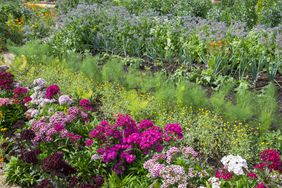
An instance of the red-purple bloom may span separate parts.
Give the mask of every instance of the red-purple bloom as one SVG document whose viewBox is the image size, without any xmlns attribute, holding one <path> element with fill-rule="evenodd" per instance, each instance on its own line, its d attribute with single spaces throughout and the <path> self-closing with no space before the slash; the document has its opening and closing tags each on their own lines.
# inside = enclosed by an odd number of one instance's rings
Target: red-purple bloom
<svg viewBox="0 0 282 188">
<path fill-rule="evenodd" d="M 154 126 L 144 131 L 141 135 L 140 142 L 140 146 L 142 150 L 148 150 L 154 147 L 155 146 L 159 145 L 162 141 L 162 135 L 163 133 L 160 127 Z"/>
<path fill-rule="evenodd" d="M 53 154 L 44 159 L 42 165 L 44 170 L 45 170 L 48 172 L 53 172 L 57 175 L 62 175 L 67 176 L 76 172 L 77 171 L 66 162 L 63 160 L 63 156 L 64 156 L 62 152 L 57 152 Z"/>
<path fill-rule="evenodd" d="M 0 89 L 7 90 L 11 90 L 13 87 L 13 81 L 14 77 L 11 73 L 5 72 L 0 72 Z"/>
<path fill-rule="evenodd" d="M 13 97 L 16 98 L 20 98 L 25 97 L 28 93 L 29 89 L 28 91 L 28 88 L 24 87 L 18 87 L 14 89 L 13 93 Z"/>
<path fill-rule="evenodd" d="M 139 123 L 138 130 L 145 130 L 153 126 L 154 126 L 153 122 L 149 120 L 145 120 L 147 119 L 143 120 Z"/>
<path fill-rule="evenodd" d="M 46 179 L 45 179 L 40 182 L 35 186 L 33 187 L 36 188 L 55 188 L 55 187 L 50 180 Z"/>
<path fill-rule="evenodd" d="M 269 188 L 262 182 L 261 182 L 254 188 Z"/>
<path fill-rule="evenodd" d="M 85 141 L 85 145 L 88 147 L 92 146 L 93 142 L 93 140 L 92 139 L 88 139 Z"/>
<path fill-rule="evenodd" d="M 30 97 L 24 97 L 23 102 L 25 104 L 31 101 L 33 99 Z"/>
<path fill-rule="evenodd" d="M 281 162 L 280 155 L 279 151 L 271 149 L 267 148 L 269 149 L 264 150 L 260 155 L 261 159 L 263 162 L 260 164 L 255 166 L 255 168 L 261 167 L 263 166 L 267 166 L 271 171 L 274 170 L 279 171 L 279 170 L 281 167 Z"/>
<path fill-rule="evenodd" d="M 72 134 L 71 141 L 74 142 L 79 140 L 83 137 L 81 135 L 75 134 L 73 136 Z"/>
<path fill-rule="evenodd" d="M 54 125 L 54 129 L 58 132 L 62 131 L 64 128 L 65 128 L 63 123 L 55 123 Z"/>
<path fill-rule="evenodd" d="M 86 99 L 81 99 L 79 102 L 79 106 L 80 106 L 84 109 L 82 110 L 91 111 L 93 108 L 90 100 Z"/>
<path fill-rule="evenodd" d="M 254 180 L 258 178 L 256 174 L 257 173 L 249 172 L 251 173 L 247 173 L 247 177 L 250 179 Z"/>
<path fill-rule="evenodd" d="M 40 150 L 36 149 L 35 150 L 29 151 L 23 153 L 21 158 L 24 162 L 28 163 L 35 164 L 38 162 L 38 158 L 37 158 L 40 153 Z"/>
<path fill-rule="evenodd" d="M 167 141 L 179 139 L 182 139 L 183 138 L 183 134 L 182 131 L 183 133 L 182 127 L 178 124 L 167 124 L 165 128 L 165 136 L 164 140 Z"/>
<path fill-rule="evenodd" d="M 118 162 L 120 163 L 117 163 L 114 165 L 114 169 L 113 169 L 116 174 L 122 174 L 125 170 L 125 168 L 123 162 Z"/>
<path fill-rule="evenodd" d="M 259 163 L 255 165 L 254 168 L 257 169 L 262 169 L 266 168 L 267 164 L 266 166 L 266 163 Z"/>
<path fill-rule="evenodd" d="M 104 183 L 104 177 L 100 175 L 99 175 L 92 177 L 92 178 L 95 184 L 95 188 L 96 186 L 97 188 L 102 186 Z"/>
<path fill-rule="evenodd" d="M 232 177 L 233 176 L 232 173 L 229 172 L 225 169 L 219 169 L 221 170 L 217 170 L 215 177 L 219 179 L 222 179 L 226 181 L 230 180 Z"/>
<path fill-rule="evenodd" d="M 22 140 L 30 140 L 31 141 L 35 136 L 35 132 L 33 130 L 29 129 L 25 130 L 23 130 L 20 134 L 21 141 Z"/>
<path fill-rule="evenodd" d="M 48 87 L 47 87 L 46 91 L 46 95 L 45 95 L 47 99 L 51 99 L 57 94 L 61 91 L 60 90 L 58 86 L 59 85 L 54 84 L 52 85 Z"/>
</svg>

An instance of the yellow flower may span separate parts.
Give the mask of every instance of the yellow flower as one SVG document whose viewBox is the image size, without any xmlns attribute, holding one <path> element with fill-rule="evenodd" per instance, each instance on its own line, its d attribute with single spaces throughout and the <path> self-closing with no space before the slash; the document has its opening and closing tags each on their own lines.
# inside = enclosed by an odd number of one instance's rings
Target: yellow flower
<svg viewBox="0 0 282 188">
<path fill-rule="evenodd" d="M 7 130 L 7 128 L 2 128 L 1 127 L 0 132 L 6 132 Z"/>
<path fill-rule="evenodd" d="M 4 162 L 4 158 L 2 157 L 0 157 L 0 163 L 3 163 Z"/>
</svg>

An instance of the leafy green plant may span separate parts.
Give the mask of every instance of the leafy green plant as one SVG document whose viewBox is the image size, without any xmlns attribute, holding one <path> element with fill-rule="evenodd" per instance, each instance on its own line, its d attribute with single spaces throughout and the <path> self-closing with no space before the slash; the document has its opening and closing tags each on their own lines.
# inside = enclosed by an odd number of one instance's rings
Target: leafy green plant
<svg viewBox="0 0 282 188">
<path fill-rule="evenodd" d="M 40 177 L 40 172 L 38 169 L 34 168 L 34 166 L 23 162 L 17 158 L 16 157 L 12 157 L 9 162 L 10 163 L 6 164 L 4 171 L 4 175 L 8 184 L 19 184 L 19 185 L 28 187 L 33 186 L 36 182 L 37 178 Z"/>
</svg>

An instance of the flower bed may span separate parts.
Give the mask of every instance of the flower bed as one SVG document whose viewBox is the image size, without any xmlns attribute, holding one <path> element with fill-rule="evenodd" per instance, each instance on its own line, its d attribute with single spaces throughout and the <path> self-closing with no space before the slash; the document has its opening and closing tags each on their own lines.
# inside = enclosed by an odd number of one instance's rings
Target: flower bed
<svg viewBox="0 0 282 188">
<path fill-rule="evenodd" d="M 95 120 L 95 110 L 93 102 L 87 99 L 78 100 L 62 93 L 58 85 L 54 84 L 47 86 L 45 79 L 36 79 L 30 88 L 21 86 L 13 80 L 13 75 L 7 72 L 2 72 L 0 77 L 1 93 L 1 112 L 8 115 L 1 117 L 2 134 L 1 138 L 3 142 L 1 148 L 3 159 L 6 163 L 5 172 L 7 182 L 29 187 L 90 187 L 113 186 L 113 179 L 135 176 L 140 178 L 144 181 L 146 186 L 175 187 L 199 186 L 216 187 L 248 186 L 265 187 L 277 187 L 281 181 L 282 163 L 279 152 L 273 149 L 267 149 L 261 153 L 259 162 L 253 166 L 240 156 L 236 155 L 229 155 L 222 158 L 222 167 L 216 167 L 208 163 L 201 151 L 195 151 L 192 147 L 183 145 L 182 139 L 186 133 L 178 123 L 168 124 L 164 127 L 156 126 L 151 120 L 134 121 L 129 115 L 119 114 L 108 121 Z M 21 109 L 19 114 L 15 115 L 11 110 L 13 105 L 17 105 L 17 109 Z M 15 119 L 11 120 L 7 117 L 13 113 Z M 134 182 L 135 187 L 144 186 Z"/>
</svg>

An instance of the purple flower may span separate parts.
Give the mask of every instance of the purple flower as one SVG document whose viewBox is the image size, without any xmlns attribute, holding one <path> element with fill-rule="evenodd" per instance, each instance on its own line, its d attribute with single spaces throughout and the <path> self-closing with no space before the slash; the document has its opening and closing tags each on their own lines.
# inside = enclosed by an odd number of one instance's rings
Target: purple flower
<svg viewBox="0 0 282 188">
<path fill-rule="evenodd" d="M 14 77 L 11 73 L 5 72 L 0 72 L 0 89 L 6 90 L 10 90 L 13 88 L 13 84 L 14 80 L 13 82 Z"/>
<path fill-rule="evenodd" d="M 163 135 L 161 128 L 156 126 L 154 126 L 144 131 L 141 135 L 140 142 L 140 146 L 142 150 L 146 150 L 150 149 L 154 146 L 159 145 L 162 141 L 162 133 Z"/>
<path fill-rule="evenodd" d="M 90 101 L 91 100 L 85 99 L 81 99 L 79 102 L 79 106 L 80 106 L 84 109 L 82 110 L 91 111 L 92 109 L 92 105 Z"/>
<path fill-rule="evenodd" d="M 0 98 L 0 107 L 3 106 L 7 106 L 13 103 L 9 98 Z"/>
<path fill-rule="evenodd" d="M 62 131 L 65 127 L 64 128 L 64 124 L 60 123 L 55 123 L 54 125 L 54 129 L 58 132 Z"/>
<path fill-rule="evenodd" d="M 70 105 L 74 102 L 73 101 L 70 97 L 70 96 L 67 95 L 63 95 L 59 97 L 58 101 L 60 105 Z"/>
<path fill-rule="evenodd" d="M 21 141 L 22 140 L 32 140 L 35 136 L 35 134 L 33 130 L 27 129 L 28 130 L 23 130 L 20 134 Z"/>
<path fill-rule="evenodd" d="M 18 87 L 14 89 L 13 93 L 13 97 L 16 98 L 21 98 L 27 95 L 29 91 L 28 88 L 24 87 Z"/>
<path fill-rule="evenodd" d="M 64 156 L 62 152 L 57 152 L 45 158 L 42 163 L 43 169 L 47 171 L 48 172 L 53 172 L 57 174 L 58 175 L 62 175 L 60 174 L 67 176 L 76 172 L 76 170 L 63 160 L 63 156 Z"/>
<path fill-rule="evenodd" d="M 120 163 L 116 163 L 114 166 L 114 169 L 113 169 L 115 173 L 119 175 L 120 174 L 121 174 L 125 171 L 125 167 L 123 163 L 124 162 L 118 162 Z"/>
<path fill-rule="evenodd" d="M 187 157 L 191 156 L 195 158 L 196 156 L 197 158 L 198 153 L 199 152 L 197 152 L 191 147 L 184 147 L 182 150 L 183 155 L 186 157 Z"/>
<path fill-rule="evenodd" d="M 128 164 L 129 162 L 129 164 L 134 162 L 135 158 L 135 156 L 126 152 L 124 152 L 120 155 L 122 156 L 120 157 L 125 159 Z"/>
<path fill-rule="evenodd" d="M 165 128 L 165 136 L 164 140 L 168 142 L 168 141 L 172 140 L 181 139 L 183 138 L 183 134 L 182 131 L 183 133 L 182 127 L 178 124 L 167 124 Z"/>
<path fill-rule="evenodd" d="M 139 124 L 138 129 L 141 130 L 145 130 L 153 126 L 154 126 L 154 125 L 152 121 L 148 120 L 144 119 L 146 120 L 142 120 Z"/>
<path fill-rule="evenodd" d="M 100 175 L 99 175 L 92 177 L 92 178 L 94 182 L 96 187 L 101 187 L 104 183 L 104 177 Z"/>
<path fill-rule="evenodd" d="M 25 97 L 23 100 L 24 105 L 25 104 L 31 101 L 33 99 L 30 97 Z"/>
<path fill-rule="evenodd" d="M 60 91 L 60 90 L 58 86 L 59 85 L 53 84 L 55 85 L 52 85 L 48 87 L 47 86 L 46 93 L 45 97 L 48 99 L 52 99 L 54 96 L 55 95 L 59 93 Z"/>
<path fill-rule="evenodd" d="M 80 110 L 76 107 L 72 107 L 70 108 L 69 108 L 67 112 L 67 117 L 66 115 L 67 119 L 67 120 L 69 123 L 72 122 L 77 119 L 80 113 Z"/>
<path fill-rule="evenodd" d="M 40 182 L 35 186 L 33 187 L 36 188 L 55 188 L 55 187 L 50 180 L 46 179 L 45 179 Z"/>
<path fill-rule="evenodd" d="M 85 141 L 85 145 L 88 147 L 92 146 L 93 142 L 93 140 L 92 139 L 88 139 Z"/>
<path fill-rule="evenodd" d="M 38 158 L 37 158 L 40 153 L 40 150 L 36 149 L 35 150 L 29 151 L 23 153 L 21 158 L 24 162 L 28 163 L 35 164 L 38 162 Z"/>
</svg>

